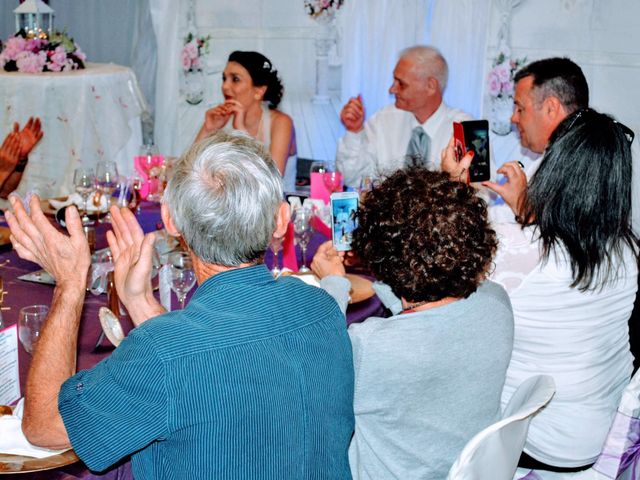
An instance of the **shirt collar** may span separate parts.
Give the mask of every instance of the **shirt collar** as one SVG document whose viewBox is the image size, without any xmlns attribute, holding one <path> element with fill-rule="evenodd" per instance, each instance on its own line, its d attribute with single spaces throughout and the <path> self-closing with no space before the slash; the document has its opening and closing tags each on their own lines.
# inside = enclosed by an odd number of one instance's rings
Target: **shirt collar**
<svg viewBox="0 0 640 480">
<path fill-rule="evenodd" d="M 255 285 L 267 283 L 274 281 L 272 274 L 264 264 L 258 264 L 249 267 L 245 267 L 234 269 L 219 273 L 207 279 L 203 284 L 199 286 L 193 296 L 194 299 L 206 293 L 226 285 L 232 284 Z"/>
<path fill-rule="evenodd" d="M 438 108 L 424 123 L 420 124 L 417 120 L 414 115 L 412 115 L 414 126 L 413 127 L 421 125 L 423 129 L 432 139 L 436 134 L 439 126 L 445 114 L 446 107 L 445 106 L 444 101 L 442 101 Z"/>
</svg>

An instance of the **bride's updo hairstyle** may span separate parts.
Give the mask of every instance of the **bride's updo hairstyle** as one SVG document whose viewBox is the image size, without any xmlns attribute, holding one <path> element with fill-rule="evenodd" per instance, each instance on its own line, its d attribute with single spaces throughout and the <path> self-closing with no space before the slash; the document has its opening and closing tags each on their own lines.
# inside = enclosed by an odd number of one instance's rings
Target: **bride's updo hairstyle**
<svg viewBox="0 0 640 480">
<path fill-rule="evenodd" d="M 280 102 L 282 97 L 284 88 L 276 70 L 269 59 L 260 53 L 252 51 L 234 51 L 229 55 L 228 62 L 235 62 L 241 65 L 249 72 L 254 86 L 267 86 L 264 96 L 264 101 L 269 102 L 269 109 L 276 109 Z"/>
</svg>

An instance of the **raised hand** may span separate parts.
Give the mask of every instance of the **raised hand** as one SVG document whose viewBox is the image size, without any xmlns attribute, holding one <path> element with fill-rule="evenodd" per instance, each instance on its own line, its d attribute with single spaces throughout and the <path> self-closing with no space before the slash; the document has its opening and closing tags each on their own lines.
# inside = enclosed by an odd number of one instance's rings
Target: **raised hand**
<svg viewBox="0 0 640 480">
<path fill-rule="evenodd" d="M 488 181 L 481 184 L 497 193 L 501 196 L 517 217 L 521 215 L 524 201 L 526 197 L 527 185 L 527 177 L 520 163 L 516 161 L 512 161 L 506 163 L 499 168 L 497 172 L 502 174 L 507 178 L 507 182 L 501 185 L 497 183 Z"/>
<path fill-rule="evenodd" d="M 4 212 L 11 231 L 11 240 L 14 248 L 20 257 L 38 264 L 56 279 L 57 288 L 64 290 L 67 286 L 84 293 L 86 287 L 86 278 L 91 262 L 90 250 L 82 228 L 82 222 L 75 206 L 71 206 L 66 209 L 65 219 L 69 236 L 56 229 L 45 216 L 41 209 L 40 200 L 37 195 L 32 195 L 30 202 L 30 214 L 27 213 L 21 200 L 14 195 L 9 198 L 14 213 Z"/>
<path fill-rule="evenodd" d="M 34 147 L 40 140 L 43 136 L 43 132 L 41 126 L 41 120 L 37 117 L 30 117 L 21 132 L 18 123 L 14 123 L 14 132 L 19 132 L 20 144 L 20 159 L 25 159 Z"/>
<path fill-rule="evenodd" d="M 356 96 L 358 97 L 353 97 L 346 103 L 341 112 L 340 117 L 341 121 L 347 130 L 354 133 L 361 131 L 363 127 L 365 115 L 365 111 L 361 95 Z"/>
<path fill-rule="evenodd" d="M 447 146 L 441 153 L 441 171 L 449 174 L 451 180 L 465 183 L 469 183 L 469 168 L 475 153 L 471 150 L 467 152 L 463 158 L 458 162 L 455 151 L 455 140 L 452 136 Z"/>
<path fill-rule="evenodd" d="M 20 136 L 18 132 L 12 131 L 5 139 L 0 148 L 0 183 L 2 183 L 14 170 L 20 158 Z"/>
<path fill-rule="evenodd" d="M 114 280 L 119 297 L 130 315 L 136 326 L 150 318 L 165 311 L 153 295 L 151 280 L 152 261 L 154 237 L 153 233 L 145 235 L 137 220 L 131 211 L 126 208 L 119 208 L 112 206 L 110 210 L 112 218 L 112 231 L 107 232 L 107 239 L 114 261 Z"/>
</svg>

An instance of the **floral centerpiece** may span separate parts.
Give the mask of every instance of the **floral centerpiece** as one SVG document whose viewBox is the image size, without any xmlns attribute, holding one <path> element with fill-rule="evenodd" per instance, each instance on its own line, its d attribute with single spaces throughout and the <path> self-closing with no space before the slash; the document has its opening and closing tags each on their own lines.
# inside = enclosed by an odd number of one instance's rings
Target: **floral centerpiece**
<svg viewBox="0 0 640 480">
<path fill-rule="evenodd" d="M 199 37 L 189 33 L 185 38 L 184 45 L 181 54 L 182 65 L 184 72 L 190 72 L 199 71 L 202 69 L 200 57 L 209 53 L 209 43 L 212 36 L 209 35 L 205 37 L 201 36 Z"/>
<path fill-rule="evenodd" d="M 0 52 L 0 67 L 9 72 L 16 71 L 26 73 L 58 72 L 85 68 L 86 55 L 81 50 L 79 46 L 64 32 L 54 32 L 49 35 L 29 36 L 24 30 L 20 31 L 5 41 Z"/>
<path fill-rule="evenodd" d="M 340 9 L 344 2 L 344 0 L 305 0 L 304 5 L 308 15 L 315 20 L 332 20 L 335 16 L 336 12 Z"/>
<path fill-rule="evenodd" d="M 510 117 L 513 109 L 514 79 L 515 73 L 526 63 L 526 58 L 516 59 L 511 59 L 508 49 L 502 49 L 495 58 L 492 63 L 492 68 L 489 73 L 488 78 L 488 91 L 491 102 L 491 127 L 494 132 L 503 135 L 507 134 L 511 129 Z"/>
</svg>

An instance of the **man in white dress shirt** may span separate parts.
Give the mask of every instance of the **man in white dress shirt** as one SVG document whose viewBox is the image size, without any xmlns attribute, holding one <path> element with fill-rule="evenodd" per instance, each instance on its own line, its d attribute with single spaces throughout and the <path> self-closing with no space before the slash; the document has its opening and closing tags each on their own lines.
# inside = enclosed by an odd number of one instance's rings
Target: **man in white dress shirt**
<svg viewBox="0 0 640 480">
<path fill-rule="evenodd" d="M 438 50 L 429 46 L 415 46 L 403 50 L 393 72 L 393 83 L 388 91 L 395 96 L 395 104 L 386 106 L 365 122 L 365 110 L 361 96 L 351 98 L 343 108 L 340 117 L 347 131 L 338 144 L 336 161 L 337 167 L 343 174 L 346 185 L 358 186 L 364 176 L 378 177 L 383 174 L 392 172 L 408 164 L 420 164 L 432 169 L 439 168 L 441 151 L 446 147 L 453 133 L 452 125 L 454 121 L 471 120 L 470 116 L 462 111 L 450 108 L 442 100 L 448 77 L 448 69 L 446 61 Z"/>
</svg>

